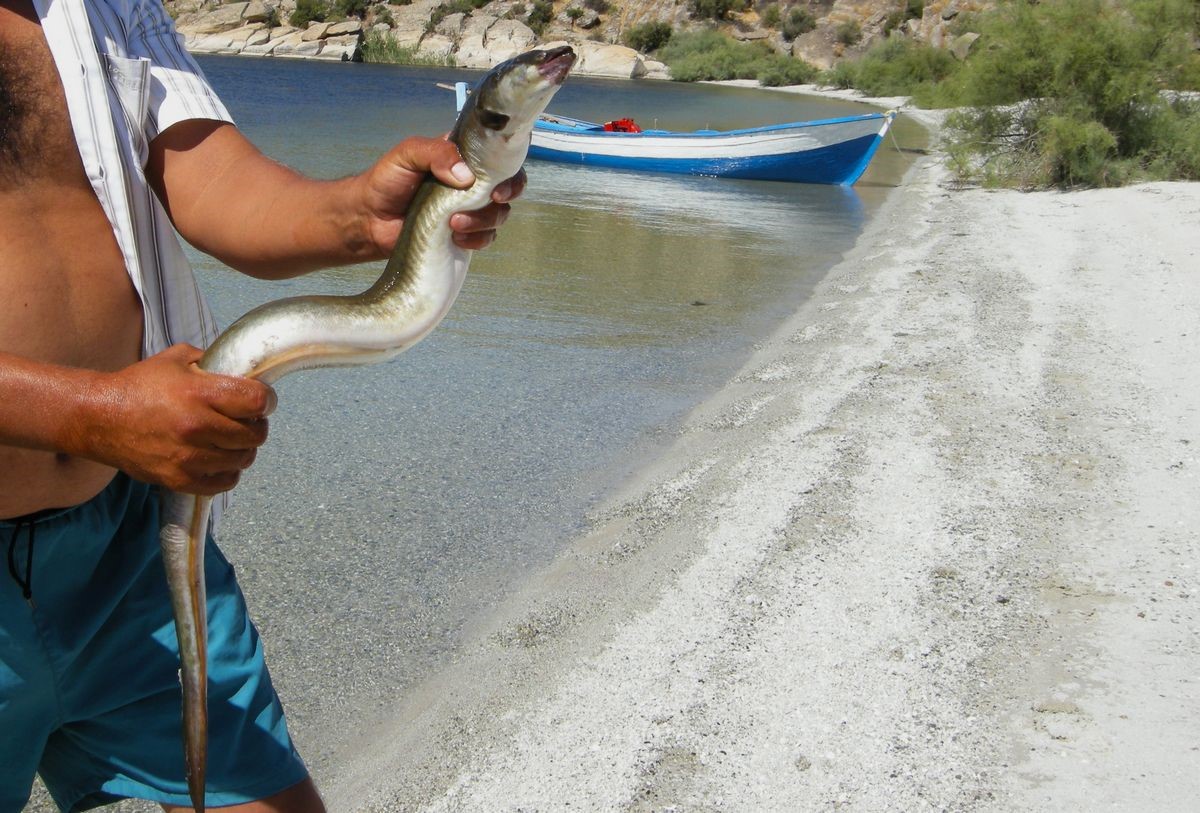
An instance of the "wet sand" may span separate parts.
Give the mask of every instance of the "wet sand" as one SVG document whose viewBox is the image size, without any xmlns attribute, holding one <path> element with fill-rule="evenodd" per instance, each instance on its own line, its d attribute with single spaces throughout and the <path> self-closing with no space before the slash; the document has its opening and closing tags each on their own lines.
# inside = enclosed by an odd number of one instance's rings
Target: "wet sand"
<svg viewBox="0 0 1200 813">
<path fill-rule="evenodd" d="M 456 665 L 397 703 L 396 719 L 369 733 L 341 780 L 324 788 L 332 811 L 663 810 L 1185 810 L 1200 796 L 1200 601 L 1197 474 L 1200 469 L 1200 184 L 1158 183 L 1117 190 L 1030 194 L 954 189 L 936 153 L 917 163 L 845 259 L 727 386 L 693 413 L 672 446 L 591 519 L 591 531 L 482 625 Z"/>
</svg>

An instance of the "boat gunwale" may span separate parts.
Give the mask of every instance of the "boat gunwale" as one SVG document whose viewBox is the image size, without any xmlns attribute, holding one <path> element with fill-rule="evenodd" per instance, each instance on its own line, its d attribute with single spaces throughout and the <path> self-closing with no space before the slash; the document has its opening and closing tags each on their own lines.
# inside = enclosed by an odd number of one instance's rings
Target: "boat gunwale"
<svg viewBox="0 0 1200 813">
<path fill-rule="evenodd" d="M 787 123 L 729 130 L 700 130 L 696 131 L 648 130 L 637 133 L 603 130 L 603 124 L 546 113 L 536 122 L 535 129 L 543 132 L 594 138 L 628 138 L 634 140 L 646 140 L 656 138 L 712 139 L 729 136 L 751 135 L 867 121 L 878 119 L 888 121 L 895 119 L 896 111 L 874 112 L 855 116 Z"/>
</svg>

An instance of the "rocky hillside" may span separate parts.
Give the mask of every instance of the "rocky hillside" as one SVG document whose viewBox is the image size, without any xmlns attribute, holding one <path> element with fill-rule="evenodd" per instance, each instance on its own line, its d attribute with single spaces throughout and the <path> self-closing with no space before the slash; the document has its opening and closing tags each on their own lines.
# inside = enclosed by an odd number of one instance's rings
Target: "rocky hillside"
<svg viewBox="0 0 1200 813">
<path fill-rule="evenodd" d="M 577 73 L 625 78 L 667 77 L 666 66 L 623 45 L 630 29 L 650 23 L 666 23 L 677 31 L 715 23 L 698 17 L 701 0 L 490 0 L 412 0 L 405 4 L 341 0 L 323 6 L 320 0 L 165 0 L 189 48 L 197 52 L 346 60 L 361 59 L 365 40 L 391 45 L 424 60 L 480 69 L 541 43 L 569 41 L 581 52 Z M 993 0 L 869 0 L 784 0 L 778 3 L 758 1 L 739 11 L 729 11 L 718 25 L 729 35 L 743 41 L 760 41 L 779 51 L 823 68 L 860 54 L 886 36 L 906 36 L 965 55 L 975 35 L 952 33 L 955 17 L 991 6 Z M 322 21 L 305 20 L 314 8 L 327 10 Z"/>
</svg>

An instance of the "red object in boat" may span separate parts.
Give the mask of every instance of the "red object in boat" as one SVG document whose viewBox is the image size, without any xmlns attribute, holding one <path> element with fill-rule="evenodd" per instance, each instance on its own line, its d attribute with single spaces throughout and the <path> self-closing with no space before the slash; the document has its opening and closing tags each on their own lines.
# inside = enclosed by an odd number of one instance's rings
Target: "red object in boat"
<svg viewBox="0 0 1200 813">
<path fill-rule="evenodd" d="M 616 120 L 605 122 L 603 126 L 604 130 L 609 132 L 642 133 L 642 128 L 636 124 L 634 120 L 630 118 L 623 118 Z"/>
</svg>

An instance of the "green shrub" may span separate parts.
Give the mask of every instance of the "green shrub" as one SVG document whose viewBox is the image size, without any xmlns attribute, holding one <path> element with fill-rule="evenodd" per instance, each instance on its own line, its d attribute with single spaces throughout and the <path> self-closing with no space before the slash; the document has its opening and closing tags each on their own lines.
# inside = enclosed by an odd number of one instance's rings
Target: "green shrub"
<svg viewBox="0 0 1200 813">
<path fill-rule="evenodd" d="M 703 19 L 708 19 L 719 21 L 726 19 L 730 12 L 744 10 L 746 6 L 746 0 L 689 0 L 689 9 L 693 16 Z"/>
<path fill-rule="evenodd" d="M 861 26 L 857 21 L 849 20 L 838 25 L 835 31 L 835 37 L 836 41 L 844 45 L 850 46 L 856 44 L 861 38 Z"/>
<path fill-rule="evenodd" d="M 624 43 L 629 47 L 643 53 L 649 53 L 660 48 L 670 40 L 672 35 L 672 27 L 667 22 L 650 22 L 634 26 L 627 30 L 623 37 Z"/>
<path fill-rule="evenodd" d="M 515 17 L 522 17 L 526 14 L 527 10 L 523 3 L 518 2 L 513 5 L 510 10 L 511 14 Z"/>
<path fill-rule="evenodd" d="M 815 29 L 817 22 L 813 14 L 806 8 L 793 7 L 789 12 L 783 23 L 782 33 L 785 40 L 790 41 L 803 34 Z"/>
<path fill-rule="evenodd" d="M 934 100 L 947 105 L 970 105 L 972 109 L 953 118 L 949 145 L 963 179 L 1017 186 L 1113 185 L 1138 177 L 1195 177 L 1196 108 L 1170 104 L 1159 92 L 1162 87 L 1186 87 L 1193 79 L 1197 59 L 1187 39 L 1195 32 L 1195 4 L 1189 0 L 1134 0 L 1123 7 L 1101 0 L 1051 0 L 1038 4 L 1018 0 L 980 18 L 983 49 L 976 49 L 955 76 L 936 91 Z"/>
<path fill-rule="evenodd" d="M 911 95 L 920 101 L 933 94 L 934 85 L 956 72 L 960 64 L 947 50 L 934 48 L 905 38 L 896 37 L 888 39 L 874 46 L 861 58 L 855 61 L 844 60 L 821 76 L 824 83 L 843 88 L 855 87 L 872 96 Z"/>
<path fill-rule="evenodd" d="M 309 22 L 323 22 L 328 14 L 328 9 L 323 0 L 297 0 L 296 8 L 289 16 L 289 23 L 293 26 L 299 28 L 306 28 Z"/>
<path fill-rule="evenodd" d="M 551 3 L 546 0 L 533 0 L 532 7 L 526 19 L 526 24 L 536 33 L 540 35 L 546 26 L 553 17 L 553 8 Z"/>
<path fill-rule="evenodd" d="M 1065 186 L 1087 185 L 1092 186 L 1105 186 L 1109 162 L 1116 157 L 1117 138 L 1099 122 L 1071 115 L 1050 115 L 1044 121 L 1042 156 L 1043 164 L 1042 175 L 1047 181 Z"/>
<path fill-rule="evenodd" d="M 382 23 L 391 26 L 395 25 L 394 17 L 393 16 L 388 5 L 381 5 L 376 8 L 374 19 L 375 23 Z"/>
<path fill-rule="evenodd" d="M 333 0 L 333 10 L 336 16 L 345 18 L 349 18 L 353 17 L 361 20 L 365 18 L 369 5 L 367 0 Z"/>
<path fill-rule="evenodd" d="M 818 72 L 815 67 L 799 59 L 792 58 L 779 54 L 773 54 L 766 65 L 761 69 L 757 77 L 760 84 L 767 87 L 775 87 L 809 83 L 817 76 Z"/>
<path fill-rule="evenodd" d="M 486 4 L 487 0 L 450 0 L 446 0 L 433 9 L 426 24 L 426 32 L 433 31 L 440 22 L 448 16 L 459 13 L 469 16 L 474 10 Z"/>
<path fill-rule="evenodd" d="M 843 60 L 821 74 L 819 80 L 822 84 L 841 89 L 858 88 L 857 63 L 850 60 Z"/>
<path fill-rule="evenodd" d="M 585 13 L 583 8 L 575 6 L 567 8 L 564 12 L 571 22 L 572 28 L 576 21 Z"/>
<path fill-rule="evenodd" d="M 443 58 L 420 55 L 416 47 L 407 47 L 399 45 L 396 40 L 384 32 L 371 30 L 366 32 L 362 47 L 363 62 L 387 63 L 407 65 L 454 67 L 453 55 L 449 55 Z"/>
<path fill-rule="evenodd" d="M 758 79 L 760 83 L 795 84 L 807 81 L 815 75 L 815 69 L 803 62 L 777 53 L 761 42 L 747 43 L 737 42 L 715 31 L 705 30 L 696 32 L 678 33 L 658 52 L 659 58 L 668 65 L 672 79 L 679 81 L 721 80 L 736 79 Z"/>
<path fill-rule="evenodd" d="M 774 3 L 764 8 L 761 14 L 761 22 L 766 27 L 774 29 L 778 29 L 782 20 L 780 9 L 778 3 Z"/>
</svg>

